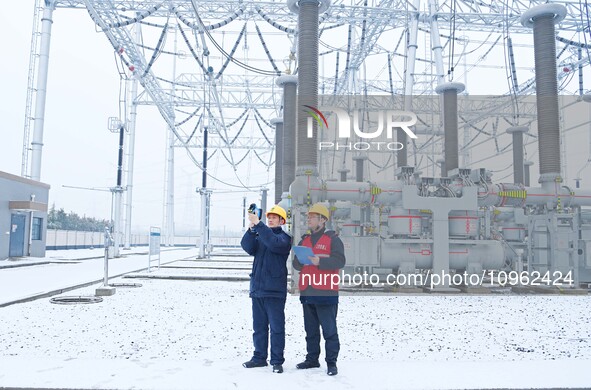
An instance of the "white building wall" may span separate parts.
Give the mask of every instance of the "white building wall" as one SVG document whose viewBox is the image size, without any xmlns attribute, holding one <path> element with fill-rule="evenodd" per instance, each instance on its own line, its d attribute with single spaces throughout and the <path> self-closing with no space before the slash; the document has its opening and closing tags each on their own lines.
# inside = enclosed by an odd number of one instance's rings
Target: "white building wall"
<svg viewBox="0 0 591 390">
<path fill-rule="evenodd" d="M 30 253 L 28 253 L 28 246 L 30 234 L 31 220 L 31 212 L 23 210 L 10 210 L 9 205 L 10 201 L 30 202 L 32 198 L 31 195 L 34 195 L 34 202 L 47 205 L 50 186 L 44 183 L 38 182 L 0 171 L 0 261 L 9 258 L 11 223 L 13 213 L 25 215 L 25 232 L 23 253 L 25 256 L 44 257 L 46 249 L 47 217 L 47 212 L 34 211 L 32 216 L 42 218 L 41 240 L 32 240 L 31 244 Z"/>
</svg>

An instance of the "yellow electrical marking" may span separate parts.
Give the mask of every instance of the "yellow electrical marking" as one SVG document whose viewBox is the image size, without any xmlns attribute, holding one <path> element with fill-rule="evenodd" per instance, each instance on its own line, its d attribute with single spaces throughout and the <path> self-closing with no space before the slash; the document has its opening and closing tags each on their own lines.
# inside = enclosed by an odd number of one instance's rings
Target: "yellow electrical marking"
<svg viewBox="0 0 591 390">
<path fill-rule="evenodd" d="M 500 196 L 514 198 L 520 198 L 525 199 L 527 196 L 527 192 L 523 190 L 514 190 L 510 191 L 501 191 L 497 194 Z"/>
<path fill-rule="evenodd" d="M 381 193 L 382 192 L 381 188 L 377 187 L 371 187 L 370 192 L 371 190 L 371 195 L 377 195 Z"/>
</svg>

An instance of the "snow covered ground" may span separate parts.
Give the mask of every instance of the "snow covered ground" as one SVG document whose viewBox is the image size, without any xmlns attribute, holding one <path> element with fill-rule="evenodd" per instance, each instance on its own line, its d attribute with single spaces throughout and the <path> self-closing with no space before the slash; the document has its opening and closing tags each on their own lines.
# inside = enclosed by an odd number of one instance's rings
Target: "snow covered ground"
<svg viewBox="0 0 591 390">
<path fill-rule="evenodd" d="M 286 362 L 284 375 L 273 374 L 270 368 L 245 369 L 240 366 L 252 353 L 250 300 L 248 296 L 248 282 L 199 281 L 119 278 L 113 282 L 143 283 L 141 288 L 117 288 L 117 294 L 93 305 L 53 305 L 46 299 L 0 308 L 0 387 L 12 387 L 178 389 L 214 388 L 263 389 L 299 389 L 304 388 L 353 389 L 526 388 L 591 388 L 591 325 L 589 319 L 591 296 L 489 295 L 405 295 L 341 296 L 338 321 L 341 344 L 338 377 L 327 377 L 324 368 L 300 371 L 294 367 L 306 355 L 301 304 L 296 296 L 288 296 L 286 308 Z M 155 274 L 205 275 L 208 270 L 164 268 Z M 243 258 L 213 259 L 229 266 L 244 267 Z M 70 292 L 64 295 L 93 295 L 96 285 Z M 170 266 L 203 266 L 205 262 L 177 261 Z M 243 274 L 249 271 L 233 270 L 223 274 Z M 178 251 L 176 258 L 186 257 L 186 252 Z M 31 267 L 45 274 L 44 266 Z M 0 278 L 7 270 L 0 270 Z"/>
<path fill-rule="evenodd" d="M 0 305 L 33 296 L 95 281 L 102 280 L 104 275 L 104 249 L 95 249 L 48 251 L 46 258 L 29 258 L 13 261 L 8 260 L 0 261 Z M 109 260 L 109 275 L 112 276 L 147 268 L 148 260 L 145 249 L 135 248 L 130 251 L 122 251 L 123 257 Z M 187 257 L 195 257 L 199 251 L 194 248 L 163 248 L 161 255 L 161 265 Z M 11 268 L 2 268 L 8 266 L 33 263 L 40 265 Z M 157 261 L 153 261 L 152 266 L 157 265 Z"/>
</svg>

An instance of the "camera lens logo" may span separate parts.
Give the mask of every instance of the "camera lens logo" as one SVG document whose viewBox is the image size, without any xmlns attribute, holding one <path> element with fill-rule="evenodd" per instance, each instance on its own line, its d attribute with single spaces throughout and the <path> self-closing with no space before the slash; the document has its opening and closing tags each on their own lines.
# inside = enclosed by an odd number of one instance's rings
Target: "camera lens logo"
<svg viewBox="0 0 591 390">
<path fill-rule="evenodd" d="M 319 127 L 323 127 L 323 123 L 325 127 L 327 130 L 328 128 L 328 123 L 326 118 L 322 112 L 316 108 L 312 106 L 306 105 L 303 106 L 311 110 L 306 112 L 308 114 L 314 118 L 317 122 Z M 308 118 L 308 128 L 312 127 L 311 122 L 312 118 Z"/>
<path fill-rule="evenodd" d="M 336 135 L 338 139 L 350 139 L 352 129 L 354 134 L 363 141 L 353 143 L 349 142 L 342 144 L 335 142 L 319 142 L 319 150 L 334 148 L 338 150 L 343 148 L 351 150 L 367 150 L 371 149 L 396 151 L 405 148 L 403 144 L 397 141 L 391 142 L 380 141 L 379 139 L 385 130 L 387 140 L 393 140 L 396 128 L 402 129 L 411 139 L 416 139 L 417 137 L 410 127 L 415 125 L 417 121 L 417 116 L 413 112 L 407 111 L 401 111 L 385 109 L 373 111 L 375 117 L 377 113 L 377 127 L 372 131 L 367 131 L 360 126 L 360 118 L 362 114 L 358 108 L 351 113 L 342 108 L 336 107 L 323 107 L 324 112 L 330 112 L 336 116 Z M 305 112 L 309 115 L 307 121 L 307 138 L 314 138 L 314 128 L 313 124 L 315 119 L 318 124 L 318 129 L 324 128 L 328 130 L 328 122 L 323 112 L 314 107 L 307 105 L 303 106 L 310 110 Z M 374 139 L 376 141 L 365 141 Z"/>
</svg>

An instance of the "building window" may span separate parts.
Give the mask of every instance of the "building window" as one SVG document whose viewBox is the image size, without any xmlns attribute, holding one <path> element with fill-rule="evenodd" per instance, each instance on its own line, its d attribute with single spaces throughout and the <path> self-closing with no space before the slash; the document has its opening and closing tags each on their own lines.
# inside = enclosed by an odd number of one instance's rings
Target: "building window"
<svg viewBox="0 0 591 390">
<path fill-rule="evenodd" d="M 42 225 L 43 219 L 38 217 L 33 217 L 32 236 L 32 240 L 41 240 L 42 238 Z"/>
</svg>

